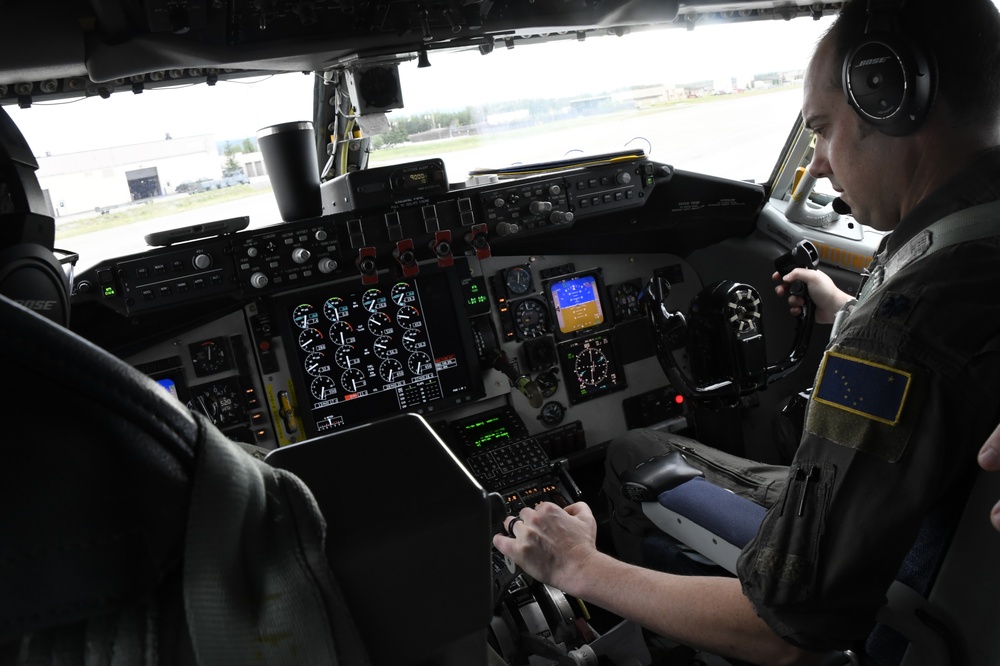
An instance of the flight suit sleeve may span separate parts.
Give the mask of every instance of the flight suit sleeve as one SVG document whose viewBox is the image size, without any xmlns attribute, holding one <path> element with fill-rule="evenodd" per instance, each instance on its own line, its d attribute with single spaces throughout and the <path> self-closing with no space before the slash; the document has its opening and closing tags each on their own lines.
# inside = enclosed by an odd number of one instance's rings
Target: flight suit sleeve
<svg viewBox="0 0 1000 666">
<path fill-rule="evenodd" d="M 818 371 L 808 411 L 803 439 L 793 462 L 786 487 L 765 518 L 755 539 L 744 550 L 737 565 L 744 592 L 764 621 L 788 642 L 815 651 L 842 650 L 855 646 L 870 633 L 885 596 L 930 509 L 943 503 L 950 492 L 961 490 L 963 476 L 975 466 L 975 451 L 995 422 L 997 409 L 988 399 L 988 378 L 999 370 L 996 339 L 972 341 L 965 351 L 938 346 L 932 327 L 916 340 L 911 333 L 921 322 L 910 302 L 904 327 L 892 317 L 879 317 L 878 302 L 869 304 L 861 325 L 850 326 L 826 353 Z"/>
</svg>

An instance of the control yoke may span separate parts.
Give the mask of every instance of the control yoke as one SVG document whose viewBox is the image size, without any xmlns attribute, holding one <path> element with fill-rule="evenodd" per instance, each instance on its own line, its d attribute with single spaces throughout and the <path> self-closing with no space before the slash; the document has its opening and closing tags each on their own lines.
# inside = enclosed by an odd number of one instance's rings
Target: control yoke
<svg viewBox="0 0 1000 666">
<path fill-rule="evenodd" d="M 735 400 L 765 388 L 769 384 L 788 375 L 798 366 L 807 350 L 815 319 L 815 312 L 804 282 L 796 280 L 789 288 L 790 293 L 801 296 L 805 302 L 797 321 L 792 350 L 784 360 L 769 365 L 766 356 L 760 295 L 752 285 L 725 280 L 706 287 L 692 302 L 687 316 L 679 312 L 671 312 L 666 305 L 671 286 L 664 277 L 653 277 L 638 298 L 652 330 L 658 361 L 674 387 L 690 399 L 712 401 Z M 814 243 L 804 240 L 775 260 L 775 268 L 783 276 L 798 267 L 813 269 L 818 265 L 819 253 Z M 682 347 L 688 350 L 692 375 L 688 375 L 676 360 L 673 352 Z"/>
</svg>

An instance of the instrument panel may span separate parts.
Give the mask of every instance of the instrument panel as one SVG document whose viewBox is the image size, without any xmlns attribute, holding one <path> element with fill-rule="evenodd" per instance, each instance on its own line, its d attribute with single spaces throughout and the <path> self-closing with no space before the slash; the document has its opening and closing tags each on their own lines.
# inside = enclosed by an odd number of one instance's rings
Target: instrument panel
<svg viewBox="0 0 1000 666">
<path fill-rule="evenodd" d="M 76 282 L 73 307 L 101 311 L 142 331 L 145 342 L 131 343 L 119 355 L 156 380 L 191 409 L 204 413 L 229 437 L 266 451 L 403 412 L 421 413 L 468 464 L 484 451 L 464 449 L 458 433 L 492 413 L 502 412 L 506 442 L 487 432 L 481 441 L 503 446 L 474 463 L 484 486 L 510 491 L 510 498 L 572 497 L 553 462 L 637 427 L 683 419 L 685 407 L 653 358 L 654 346 L 638 300 L 643 284 L 654 275 L 669 275 L 675 309 L 685 309 L 703 286 L 691 265 L 665 247 L 662 252 L 544 252 L 583 231 L 605 233 L 608 225 L 643 220 L 643 206 L 675 177 L 672 168 L 635 156 L 606 163 L 477 187 L 436 188 L 414 196 L 300 221 L 190 241 L 104 262 L 84 272 Z M 744 201 L 719 213 L 752 220 L 762 193 L 755 185 L 727 184 L 717 197 Z M 536 460 L 543 451 L 545 469 L 509 469 L 512 460 Z M 687 194 L 660 196 L 664 207 Z M 703 214 L 683 207 L 679 216 Z"/>
</svg>

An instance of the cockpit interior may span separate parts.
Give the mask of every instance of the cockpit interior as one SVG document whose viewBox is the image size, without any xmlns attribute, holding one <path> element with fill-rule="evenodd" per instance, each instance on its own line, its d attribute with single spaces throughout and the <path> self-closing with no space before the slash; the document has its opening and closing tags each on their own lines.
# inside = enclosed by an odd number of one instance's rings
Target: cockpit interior
<svg viewBox="0 0 1000 666">
<path fill-rule="evenodd" d="M 761 173 L 733 177 L 672 160 L 669 142 L 531 152 L 492 163 L 459 162 L 435 152 L 465 126 L 454 121 L 421 151 L 383 160 L 407 104 L 399 70 L 428 71 L 453 52 L 489 59 L 559 43 L 610 48 L 654 31 L 662 41 L 766 25 L 789 35 L 829 20 L 842 6 L 833 0 L 579 0 L 13 0 L 0 7 L 0 286 L 4 347 L 3 418 L 12 457 L 0 495 L 6 505 L 0 563 L 0 662 L 33 663 L 30 637 L 76 627 L 78 642 L 95 623 L 172 584 L 185 594 L 159 598 L 160 641 L 180 631 L 198 660 L 145 636 L 120 663 L 155 663 L 213 663 L 254 653 L 225 649 L 225 621 L 197 625 L 183 563 L 212 553 L 194 548 L 190 521 L 214 496 L 190 492 L 202 470 L 197 452 L 177 442 L 220 436 L 242 455 L 295 476 L 309 489 L 325 521 L 325 555 L 343 605 L 329 615 L 340 664 L 390 665 L 731 664 L 720 657 L 680 647 L 527 577 L 490 546 L 502 518 L 542 502 L 589 502 L 602 526 L 597 542 L 610 551 L 602 486 L 607 443 L 636 427 L 679 433 L 731 454 L 788 465 L 798 443 L 803 411 L 831 328 L 790 314 L 786 300 L 774 293 L 772 273 L 818 267 L 846 292 L 856 289 L 884 234 L 860 223 L 806 173 L 814 143 L 796 114 L 802 84 L 792 76 L 791 114 L 768 118 L 779 139 L 763 146 L 734 120 L 715 119 L 711 106 L 774 91 L 715 84 L 713 92 L 681 92 L 673 102 L 704 116 L 695 151 L 722 162 L 743 143 L 769 166 Z M 249 137 L 266 176 L 249 161 L 193 183 L 203 192 L 178 188 L 202 172 L 170 175 L 153 153 L 106 162 L 106 154 L 131 150 L 109 134 L 100 152 L 60 155 L 28 130 L 47 107 L 94 108 L 122 100 L 168 99 L 177 87 L 207 90 L 277 73 L 306 80 L 302 115 L 275 120 Z M 110 221 L 120 208 L 254 187 L 266 182 L 271 217 L 261 221 L 260 205 L 199 208 L 171 226 L 120 222 L 88 240 L 64 233 L 81 214 Z M 912 649 L 904 664 L 995 664 L 996 585 L 978 582 L 988 593 L 951 605 L 941 625 L 964 627 L 949 661 L 926 662 Z M 562 103 L 579 118 L 608 117 L 593 133 L 624 122 L 596 101 L 626 69 L 668 70 L 675 61 L 647 51 L 645 59 L 607 56 L 592 93 Z M 131 191 L 99 200 L 84 197 L 125 168 Z M 253 545 L 280 554 L 282 542 L 247 532 L 237 560 L 257 560 Z M 443 86 L 464 104 L 477 104 L 472 72 Z M 555 88 L 573 60 L 535 62 Z M 972 541 L 986 559 L 997 554 L 997 536 L 987 528 Z M 239 597 L 197 607 L 220 616 L 239 614 Z M 503 121 L 522 132 L 533 114 L 509 112 Z M 210 103 L 173 110 L 178 117 L 208 115 Z M 190 626 L 182 632 L 164 618 L 186 610 Z M 119 120 L 121 131 L 147 121 L 140 113 Z M 553 124 L 528 140 L 544 149 Z M 324 663 L 306 651 L 284 663 Z M 226 159 L 213 142 L 205 148 L 218 165 Z M 275 634 L 257 658 L 274 659 Z M 712 122 L 735 132 L 715 141 Z M 98 132 L 85 122 L 72 130 L 82 136 Z M 721 60 L 746 57 L 734 47 Z M 249 108 L 226 108 L 234 120 Z"/>
</svg>

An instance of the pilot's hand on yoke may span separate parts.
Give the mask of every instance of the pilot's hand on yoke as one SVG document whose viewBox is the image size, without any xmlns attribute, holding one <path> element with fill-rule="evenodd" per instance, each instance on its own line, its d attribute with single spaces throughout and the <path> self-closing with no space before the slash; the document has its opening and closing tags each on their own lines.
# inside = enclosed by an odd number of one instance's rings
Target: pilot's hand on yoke
<svg viewBox="0 0 1000 666">
<path fill-rule="evenodd" d="M 805 302 L 803 296 L 790 293 L 791 285 L 797 281 L 805 284 L 815 308 L 815 322 L 823 324 L 832 324 L 835 316 L 844 304 L 851 300 L 852 296 L 839 289 L 825 272 L 818 270 L 812 270 L 801 268 L 795 268 L 783 276 L 777 271 L 773 273 L 772 278 L 780 283 L 775 287 L 775 291 L 780 298 L 787 295 L 791 314 L 796 317 L 800 315 Z"/>
<path fill-rule="evenodd" d="M 1000 471 L 1000 425 L 999 425 L 987 439 L 980 451 L 978 458 L 979 464 L 984 470 L 991 471 Z M 1000 530 L 1000 500 L 994 506 L 991 512 L 991 521 L 995 529 Z"/>
<path fill-rule="evenodd" d="M 583 502 L 578 502 L 563 508 L 548 502 L 541 502 L 534 508 L 524 508 L 517 517 L 508 517 L 504 523 L 504 533 L 493 536 L 493 544 L 500 552 L 514 560 L 526 573 L 535 579 L 553 586 L 572 595 L 578 587 L 576 580 L 583 572 L 583 566 L 588 559 L 599 552 L 596 547 L 597 525 L 589 506 Z"/>
</svg>

